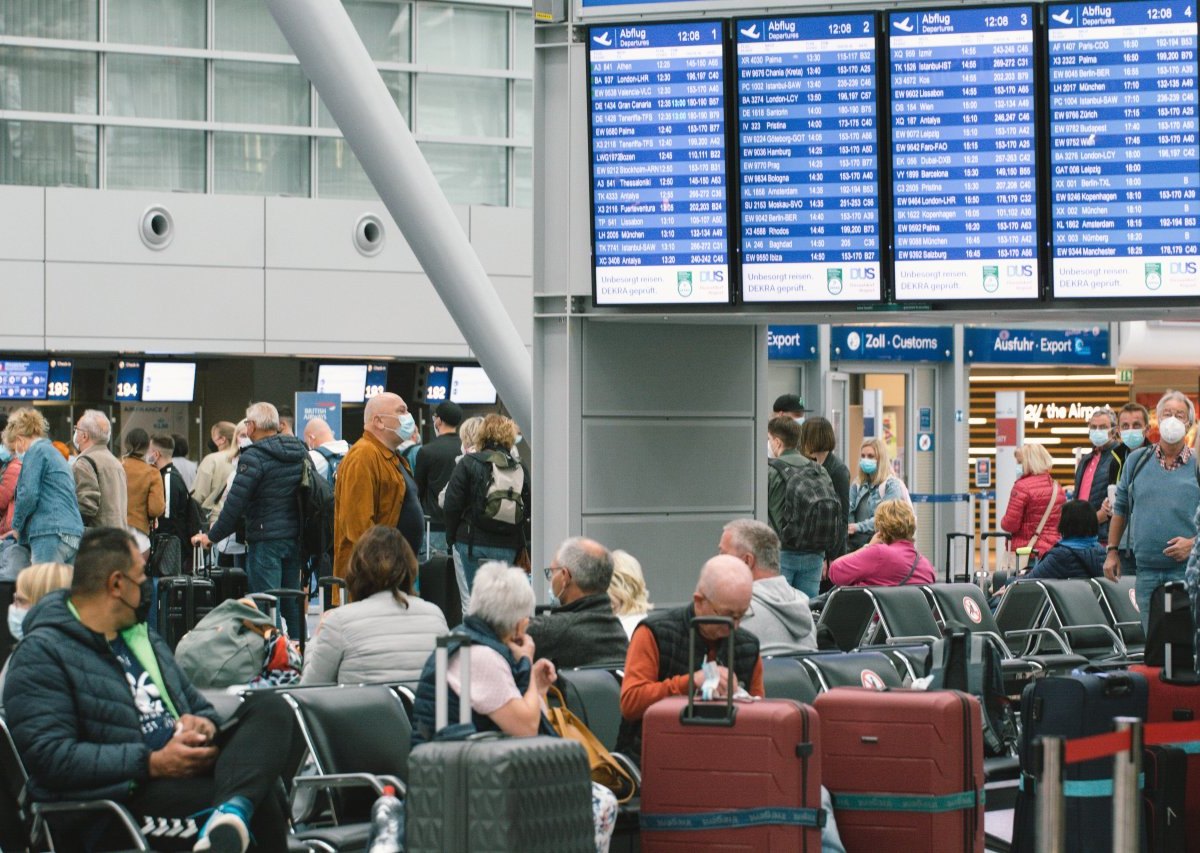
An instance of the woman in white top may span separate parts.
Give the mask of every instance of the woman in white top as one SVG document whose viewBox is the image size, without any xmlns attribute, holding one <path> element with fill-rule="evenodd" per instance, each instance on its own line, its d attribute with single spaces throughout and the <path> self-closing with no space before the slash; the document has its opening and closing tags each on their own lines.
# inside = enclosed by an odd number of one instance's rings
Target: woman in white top
<svg viewBox="0 0 1200 853">
<path fill-rule="evenodd" d="M 614 613 L 619 619 L 627 635 L 631 638 L 634 630 L 654 606 L 648 599 L 648 594 L 642 569 L 638 560 L 630 554 L 622 550 L 614 550 L 612 554 L 614 568 L 608 591 Z"/>
<path fill-rule="evenodd" d="M 377 525 L 368 530 L 356 543 L 351 555 L 346 580 L 351 603 L 327 612 L 308 648 L 301 683 L 360 683 L 416 681 L 438 638 L 449 629 L 440 608 L 414 595 L 413 590 L 418 571 L 417 559 L 398 528 Z"/>
</svg>

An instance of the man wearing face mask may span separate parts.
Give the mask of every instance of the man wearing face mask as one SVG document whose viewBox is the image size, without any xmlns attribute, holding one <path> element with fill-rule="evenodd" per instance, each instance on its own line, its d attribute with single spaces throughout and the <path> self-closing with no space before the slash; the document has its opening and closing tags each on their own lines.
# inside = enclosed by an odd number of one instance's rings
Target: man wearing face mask
<svg viewBox="0 0 1200 853">
<path fill-rule="evenodd" d="M 1104 508 L 1110 484 L 1118 481 L 1124 458 L 1118 451 L 1120 445 L 1117 427 L 1117 414 L 1106 406 L 1094 411 L 1088 421 L 1088 434 L 1092 450 L 1080 460 L 1075 473 L 1075 494 L 1079 500 L 1086 500 L 1096 513 L 1099 526 L 1099 539 L 1102 543 L 1107 541 L 1108 523 L 1112 513 Z"/>
<path fill-rule="evenodd" d="M 247 571 L 250 593 L 263 592 L 275 588 L 299 589 L 301 564 L 300 546 L 301 524 L 297 495 L 308 450 L 296 436 L 279 434 L 279 416 L 275 405 L 260 401 L 246 409 L 246 432 L 251 444 L 241 450 L 237 462 L 237 472 L 230 484 L 223 508 L 208 534 L 198 533 L 191 541 L 206 547 L 233 534 L 240 518 L 245 518 L 245 538 L 247 545 Z M 281 604 L 281 610 L 295 636 L 300 616 L 298 604 L 290 599 Z"/>
<path fill-rule="evenodd" d="M 780 396 L 773 402 L 773 417 L 785 416 L 790 417 L 800 425 L 805 421 L 805 407 L 803 398 L 795 394 L 788 393 Z"/>
<path fill-rule="evenodd" d="M 243 705 L 225 725 L 213 707 L 189 682 L 163 641 L 145 625 L 150 583 L 133 536 L 117 528 L 97 528 L 83 535 L 70 588 L 48 593 L 25 617 L 24 638 L 12 656 L 4 688 L 5 707 L 13 738 L 30 777 L 27 790 L 33 801 L 112 799 L 127 805 L 139 826 L 164 824 L 147 838 L 155 849 L 246 851 L 253 832 L 257 850 L 287 851 L 288 821 L 278 780 L 291 769 L 298 751 L 292 715 L 280 697 L 264 696 Z M 107 849 L 109 826 L 90 815 L 75 831 L 79 847 Z"/>
<path fill-rule="evenodd" d="M 111 425 L 106 415 L 98 410 L 87 410 L 78 418 L 71 441 L 80 454 L 72 468 L 80 513 L 86 527 L 121 527 L 126 524 L 127 516 L 128 488 L 125 470 L 121 463 L 108 448 L 111 434 Z"/>
<path fill-rule="evenodd" d="M 620 669 L 625 662 L 628 640 L 620 621 L 613 613 L 608 591 L 613 572 L 613 559 L 607 548 L 592 539 L 574 536 L 561 544 L 550 566 L 545 570 L 553 606 L 551 611 L 534 617 L 525 631 L 535 640 L 536 658 L 549 658 L 559 670 L 586 666 L 611 665 Z"/>
<path fill-rule="evenodd" d="M 398 527 L 408 491 L 407 462 L 397 455 L 397 448 L 415 433 L 415 421 L 402 397 L 386 391 L 369 399 L 364 408 L 364 432 L 362 438 L 353 444 L 338 468 L 335 484 L 334 527 L 334 575 L 345 578 L 353 546 L 365 532 L 375 525 Z M 415 488 L 412 497 L 420 510 Z M 420 548 L 414 547 L 414 553 L 420 553 Z"/>
<path fill-rule="evenodd" d="M 1184 579 L 1186 563 L 1196 538 L 1195 516 L 1200 500 L 1200 477 L 1193 451 L 1186 443 L 1187 435 L 1195 420 L 1194 407 L 1190 399 L 1180 391 L 1168 390 L 1156 405 L 1160 437 L 1157 444 L 1131 452 L 1125 462 L 1116 492 L 1104 570 L 1107 577 L 1117 580 L 1122 574 L 1118 551 L 1126 547 L 1131 553 L 1136 569 L 1136 596 L 1144 629 L 1148 627 L 1150 599 L 1154 589 L 1167 582 Z"/>
</svg>

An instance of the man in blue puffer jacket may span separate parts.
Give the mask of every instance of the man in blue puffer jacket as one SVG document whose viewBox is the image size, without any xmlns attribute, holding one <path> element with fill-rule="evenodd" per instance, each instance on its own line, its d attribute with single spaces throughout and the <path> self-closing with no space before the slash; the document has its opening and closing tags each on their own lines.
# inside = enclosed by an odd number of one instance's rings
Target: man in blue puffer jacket
<svg viewBox="0 0 1200 853">
<path fill-rule="evenodd" d="M 164 642 L 145 623 L 150 587 L 136 543 L 128 531 L 96 527 L 83 535 L 70 588 L 47 594 L 25 617 L 23 636 L 10 660 L 3 698 L 12 735 L 30 777 L 28 791 L 34 801 L 112 799 L 126 804 L 140 824 L 171 830 L 171 819 L 182 819 L 183 831 L 149 833 L 153 848 L 245 852 L 252 829 L 258 850 L 287 851 L 288 822 L 279 782 L 298 758 L 294 723 L 287 704 L 277 696 L 264 696 L 246 704 L 218 731 L 220 716 L 186 679 Z M 79 850 L 106 844 L 110 825 L 90 814 L 77 828 Z M 197 832 L 196 816 L 212 811 L 207 823 Z"/>
<path fill-rule="evenodd" d="M 247 573 L 250 593 L 256 593 L 278 588 L 298 589 L 300 585 L 301 561 L 300 540 L 302 529 L 297 495 L 301 480 L 302 465 L 308 454 L 307 446 L 294 435 L 281 435 L 278 410 L 270 403 L 258 402 L 246 410 L 247 434 L 253 443 L 242 450 L 238 458 L 238 467 L 219 517 L 208 534 L 198 534 L 191 541 L 207 546 L 233 534 L 240 519 L 245 518 L 245 537 L 248 549 Z M 281 603 L 281 610 L 293 636 L 298 636 L 300 614 L 298 605 L 293 599 Z"/>
</svg>

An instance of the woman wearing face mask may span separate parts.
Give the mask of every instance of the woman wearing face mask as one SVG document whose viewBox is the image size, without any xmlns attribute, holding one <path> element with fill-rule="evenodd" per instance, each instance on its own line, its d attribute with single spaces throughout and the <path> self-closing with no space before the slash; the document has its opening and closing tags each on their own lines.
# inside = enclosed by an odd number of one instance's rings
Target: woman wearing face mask
<svg viewBox="0 0 1200 853">
<path fill-rule="evenodd" d="M 1188 434 L 1195 422 L 1194 405 L 1184 393 L 1169 390 L 1157 403 L 1159 442 L 1129 453 L 1116 491 L 1104 569 L 1107 577 L 1115 579 L 1121 576 L 1121 559 L 1117 551 L 1124 549 L 1131 553 L 1136 572 L 1136 596 L 1144 627 L 1148 627 L 1151 594 L 1161 584 L 1185 579 L 1185 568 L 1196 539 L 1195 514 L 1200 501 L 1200 473 L 1193 448 L 1188 446 Z"/>
<path fill-rule="evenodd" d="M 152 522 L 164 514 L 166 504 L 162 478 L 157 469 L 145 461 L 150 449 L 149 435 L 143 428 L 132 428 L 124 436 L 125 455 L 121 461 L 126 474 L 128 494 L 127 523 L 144 557 L 148 557 L 150 546 L 149 534 Z"/>
<path fill-rule="evenodd" d="M 1013 535 L 1008 545 L 1011 551 L 1028 548 L 1039 554 L 1045 553 L 1060 540 L 1059 521 L 1062 506 L 1065 502 L 1065 491 L 1051 476 L 1052 459 L 1043 445 L 1030 443 L 1018 447 L 1015 452 L 1017 464 L 1017 479 L 1010 494 L 1007 510 L 1000 523 L 1001 529 Z"/>
<path fill-rule="evenodd" d="M 466 455 L 476 452 L 477 448 L 476 444 L 480 427 L 484 419 L 479 416 L 473 416 L 463 421 L 459 427 L 459 436 L 461 444 L 461 454 L 455 460 L 456 467 Z M 462 615 L 466 615 L 469 602 L 470 592 L 463 565 L 457 550 L 451 547 L 450 551 L 455 570 L 462 608 Z M 438 505 L 444 508 L 446 491 L 449 485 L 448 481 L 437 497 Z"/>
<path fill-rule="evenodd" d="M 15 538 L 28 557 L 22 564 L 49 562 L 72 563 L 83 532 L 83 523 L 78 508 L 73 475 L 68 464 L 47 438 L 48 422 L 36 409 L 24 408 L 12 413 L 3 434 L 3 441 L 22 462 L 14 498 L 12 529 L 7 535 Z"/>
<path fill-rule="evenodd" d="M 210 527 L 216 524 L 237 471 L 237 460 L 242 450 L 252 443 L 248 433 L 248 422 L 244 419 L 235 426 L 230 447 L 224 451 L 228 461 L 228 473 L 222 488 L 213 501 L 214 506 L 210 518 Z M 238 541 L 236 533 L 214 544 L 217 564 L 222 567 L 231 567 L 244 568 L 246 559 L 246 544 Z"/>
<path fill-rule="evenodd" d="M 875 532 L 875 510 L 883 500 L 902 500 L 911 505 L 911 500 L 904 484 L 893 472 L 886 444 L 879 438 L 870 438 L 862 442 L 856 475 L 850 487 L 848 514 L 848 550 L 853 551 L 868 544 Z"/>
<path fill-rule="evenodd" d="M 69 587 L 72 579 L 72 570 L 70 566 L 59 563 L 39 563 L 23 569 L 17 577 L 12 604 L 8 605 L 7 624 L 9 633 L 16 642 L 22 638 L 22 627 L 25 617 L 33 606 L 44 596 L 51 591 Z M 7 661 L 0 675 L 0 698 L 3 694 L 3 685 L 7 670 Z M 0 714 L 4 708 L 0 703 Z"/>
</svg>

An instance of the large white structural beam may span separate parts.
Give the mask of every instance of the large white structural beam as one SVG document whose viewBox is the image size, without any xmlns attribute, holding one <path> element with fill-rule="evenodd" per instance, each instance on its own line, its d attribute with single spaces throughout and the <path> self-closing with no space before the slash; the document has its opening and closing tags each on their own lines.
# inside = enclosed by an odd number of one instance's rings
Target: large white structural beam
<svg viewBox="0 0 1200 853">
<path fill-rule="evenodd" d="M 265 0 L 269 10 L 367 174 L 462 333 L 517 422 L 527 431 L 532 428 L 532 361 L 515 327 L 431 170 L 339 0 Z M 399 317 L 397 327 L 401 333 L 407 318 Z"/>
</svg>

